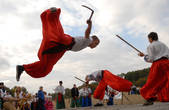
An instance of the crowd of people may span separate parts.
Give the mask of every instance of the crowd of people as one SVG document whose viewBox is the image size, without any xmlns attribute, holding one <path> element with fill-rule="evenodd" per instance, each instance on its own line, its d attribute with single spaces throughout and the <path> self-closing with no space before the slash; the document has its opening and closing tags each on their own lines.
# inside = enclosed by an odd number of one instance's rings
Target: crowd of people
<svg viewBox="0 0 169 110">
<path fill-rule="evenodd" d="M 49 93 L 48 96 L 44 90 L 43 92 L 43 88 L 42 86 L 40 87 L 38 92 L 34 95 L 24 92 L 23 92 L 22 88 L 18 86 L 19 87 L 16 87 L 13 95 L 10 94 L 9 91 L 6 90 L 3 82 L 1 82 L 0 85 L 0 110 L 53 110 L 54 105 L 53 107 L 52 97 Z"/>
<path fill-rule="evenodd" d="M 65 100 L 64 95 L 65 97 L 65 90 L 62 84 L 64 83 L 61 81 L 59 81 L 59 84 L 54 90 L 56 97 L 52 98 L 52 94 L 48 94 L 44 91 L 42 86 L 40 86 L 38 91 L 37 93 L 33 95 L 25 92 L 21 89 L 23 88 L 18 86 L 14 88 L 14 94 L 9 93 L 5 87 L 4 83 L 2 81 L 0 84 L 0 110 L 47 110 L 62 109 L 66 108 Z M 72 89 L 71 90 L 71 101 L 70 106 L 71 108 L 82 107 L 88 107 L 92 106 L 92 99 L 91 94 L 92 96 L 92 91 L 88 84 L 84 85 L 81 89 L 77 88 L 76 84 L 74 84 Z M 107 89 L 106 87 L 106 93 L 109 97 L 110 95 L 108 102 L 107 100 L 107 105 L 113 105 L 113 98 L 115 94 L 115 91 L 114 93 L 112 88 L 111 90 L 109 86 Z M 56 107 L 55 109 L 54 101 L 56 101 Z M 98 106 L 96 103 L 94 106 Z M 56 100 L 53 100 L 54 99 Z"/>
</svg>

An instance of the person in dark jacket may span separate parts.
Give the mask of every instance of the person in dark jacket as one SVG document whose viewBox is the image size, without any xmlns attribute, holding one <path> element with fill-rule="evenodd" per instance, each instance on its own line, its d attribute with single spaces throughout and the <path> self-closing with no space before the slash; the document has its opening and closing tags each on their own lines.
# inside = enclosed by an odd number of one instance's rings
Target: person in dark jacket
<svg viewBox="0 0 169 110">
<path fill-rule="evenodd" d="M 72 99 L 71 102 L 71 106 L 72 108 L 81 106 L 79 104 L 79 91 L 77 87 L 76 88 L 76 84 L 74 84 L 72 89 L 71 90 Z"/>
</svg>

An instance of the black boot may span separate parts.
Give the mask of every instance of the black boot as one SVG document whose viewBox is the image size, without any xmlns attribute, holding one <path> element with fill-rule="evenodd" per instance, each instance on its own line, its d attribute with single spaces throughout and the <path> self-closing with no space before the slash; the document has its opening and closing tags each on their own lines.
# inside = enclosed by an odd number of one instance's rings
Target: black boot
<svg viewBox="0 0 169 110">
<path fill-rule="evenodd" d="M 150 100 L 146 100 L 146 102 L 142 105 L 144 106 L 153 105 L 155 100 L 156 99 L 148 99 Z"/>
<path fill-rule="evenodd" d="M 20 65 L 17 65 L 16 68 L 16 80 L 19 81 L 20 79 L 20 77 L 23 71 L 24 71 L 24 67 Z"/>
<path fill-rule="evenodd" d="M 94 105 L 95 107 L 99 106 L 103 106 L 103 104 L 102 103 L 98 103 Z"/>
</svg>

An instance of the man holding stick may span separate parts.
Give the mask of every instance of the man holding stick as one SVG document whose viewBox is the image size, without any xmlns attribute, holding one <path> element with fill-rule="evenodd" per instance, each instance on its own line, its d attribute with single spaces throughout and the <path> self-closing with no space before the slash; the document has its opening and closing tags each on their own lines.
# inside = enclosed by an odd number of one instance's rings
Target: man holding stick
<svg viewBox="0 0 169 110">
<path fill-rule="evenodd" d="M 146 55 L 137 49 L 129 43 L 120 37 L 121 36 L 115 35 L 118 37 L 127 44 L 138 52 L 140 53 L 138 54 L 140 57 L 144 57 L 144 60 L 147 62 L 152 63 L 147 81 L 145 85 L 140 89 L 140 93 L 146 101 L 143 105 L 145 106 L 148 105 L 153 105 L 153 102 L 158 99 L 157 98 L 161 101 L 169 101 L 169 94 L 168 96 L 169 90 L 169 53 L 169 48 L 163 43 L 158 40 L 158 34 L 155 32 L 150 32 L 148 35 L 148 40 L 150 43 L 150 44 L 147 48 L 147 53 Z"/>
<path fill-rule="evenodd" d="M 64 33 L 62 26 L 60 22 L 59 18 L 61 11 L 61 9 L 59 8 L 55 8 L 55 7 L 47 10 L 42 13 L 41 16 L 43 31 L 43 39 L 38 53 L 39 61 L 29 64 L 17 65 L 16 70 L 16 79 L 18 82 L 23 71 L 24 71 L 29 75 L 34 78 L 39 78 L 44 77 L 49 74 L 52 70 L 54 65 L 59 61 L 66 51 L 70 50 L 76 52 L 84 49 L 88 47 L 93 48 L 95 48 L 99 43 L 100 42 L 97 36 L 93 35 L 90 39 L 90 34 L 92 26 L 91 16 L 90 18 L 87 22 L 88 26 L 85 32 L 85 33 L 84 37 L 71 37 L 71 36 Z"/>
<path fill-rule="evenodd" d="M 168 87 L 169 79 L 169 48 L 163 43 L 158 40 L 158 36 L 156 32 L 150 32 L 152 33 L 148 34 L 148 39 L 150 43 L 151 44 L 147 47 L 147 51 L 148 53 L 146 55 L 142 53 L 137 54 L 142 57 L 144 56 L 144 60 L 147 62 L 148 62 L 152 63 L 149 74 L 146 84 L 141 88 L 140 92 L 142 96 L 146 99 L 146 103 L 145 101 L 144 105 L 152 105 L 153 103 L 157 98 L 157 94 L 163 94 L 164 98 L 166 97 L 164 96 L 169 96 L 167 92 L 166 91 L 164 95 L 162 91 L 161 93 L 162 88 Z"/>
<path fill-rule="evenodd" d="M 98 70 L 100 71 L 96 71 L 86 76 L 85 80 L 88 84 L 88 82 L 93 80 L 100 83 L 98 85 L 94 92 L 93 97 L 100 100 L 99 101 L 96 105 L 95 103 L 95 106 L 103 106 L 102 101 L 104 97 L 105 93 L 105 90 L 108 85 L 113 89 L 121 92 L 123 91 L 125 92 L 129 92 L 131 89 L 132 83 L 129 81 L 115 75 L 113 75 L 110 71 L 106 70 Z"/>
</svg>

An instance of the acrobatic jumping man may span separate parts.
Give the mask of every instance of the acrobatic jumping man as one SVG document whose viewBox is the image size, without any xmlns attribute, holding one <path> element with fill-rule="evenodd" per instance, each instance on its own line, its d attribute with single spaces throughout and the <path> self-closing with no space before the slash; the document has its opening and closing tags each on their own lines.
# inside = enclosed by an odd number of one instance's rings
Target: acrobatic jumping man
<svg viewBox="0 0 169 110">
<path fill-rule="evenodd" d="M 94 80 L 95 81 L 100 83 L 98 85 L 94 92 L 93 96 L 94 98 L 99 100 L 100 101 L 96 104 L 94 105 L 97 106 L 103 106 L 102 101 L 104 97 L 105 93 L 105 90 L 108 85 L 113 89 L 118 91 L 120 92 L 124 91 L 125 92 L 129 92 L 131 89 L 132 83 L 129 81 L 117 76 L 112 74 L 112 73 L 107 70 L 98 70 L 100 71 L 96 71 L 88 75 L 87 75 L 85 79 L 87 83 L 90 81 Z"/>
<path fill-rule="evenodd" d="M 92 22 L 90 19 L 88 20 L 87 21 L 88 26 L 85 32 L 85 36 L 83 37 L 72 37 L 69 35 L 65 34 L 61 24 L 59 18 L 61 11 L 61 9 L 59 8 L 54 8 L 56 7 L 48 9 L 41 14 L 41 18 L 43 30 L 43 39 L 38 53 L 39 61 L 35 62 L 31 64 L 27 64 L 19 65 L 16 66 L 16 80 L 19 81 L 20 79 L 20 77 L 24 70 L 28 75 L 29 75 L 34 78 L 37 78 L 44 77 L 49 74 L 52 70 L 53 67 L 57 62 L 64 54 L 65 52 L 69 50 L 72 51 L 79 51 L 87 47 L 94 48 L 98 45 L 100 41 L 99 41 L 98 37 L 94 35 L 90 38 L 90 34 L 92 26 Z"/>
<path fill-rule="evenodd" d="M 156 32 L 150 32 L 152 33 L 148 34 L 148 39 L 150 43 L 150 44 L 147 48 L 147 55 L 143 54 L 144 53 L 139 53 L 139 56 L 143 57 L 144 56 L 145 61 L 148 62 L 152 63 L 149 74 L 146 84 L 141 88 L 140 92 L 142 96 L 143 96 L 145 100 L 146 98 L 146 102 L 142 105 L 152 105 L 155 100 L 157 99 L 157 95 L 161 93 L 163 88 L 168 87 L 169 81 L 169 48 L 163 43 L 158 40 L 158 36 Z M 165 99 L 165 95 L 168 95 L 169 97 L 168 92 L 167 94 L 163 94 L 163 95 Z"/>
</svg>

